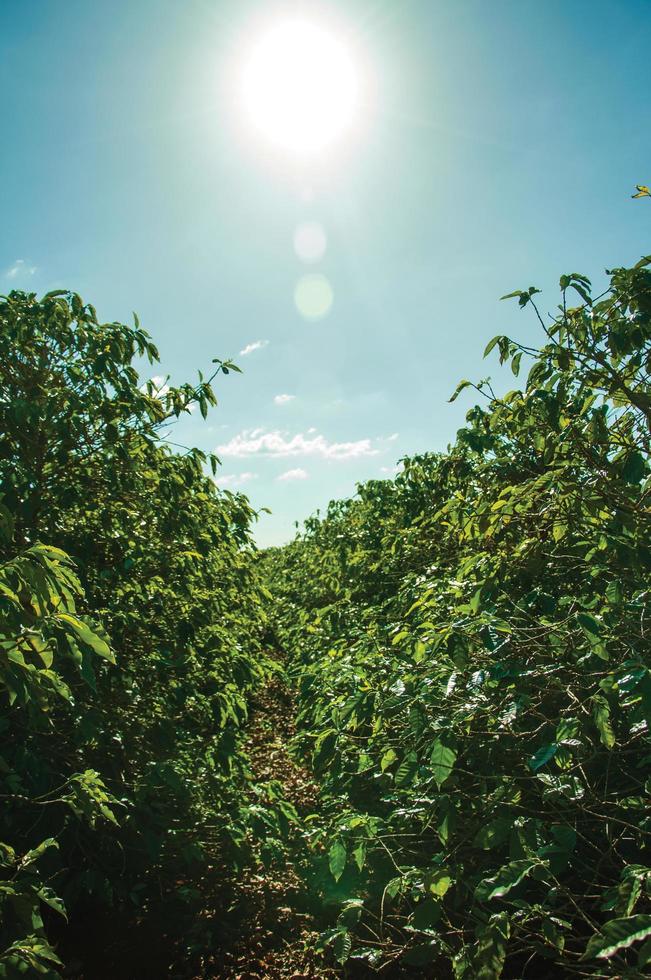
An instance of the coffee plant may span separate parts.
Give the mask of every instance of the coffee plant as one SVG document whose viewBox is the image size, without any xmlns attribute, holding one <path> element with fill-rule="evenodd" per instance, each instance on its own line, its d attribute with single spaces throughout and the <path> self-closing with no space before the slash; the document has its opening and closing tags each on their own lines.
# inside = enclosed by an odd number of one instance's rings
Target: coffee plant
<svg viewBox="0 0 651 980">
<path fill-rule="evenodd" d="M 237 784 L 245 765 L 237 735 L 247 715 L 247 694 L 268 669 L 260 642 L 266 616 L 249 533 L 254 514 L 244 496 L 219 491 L 203 470 L 218 463 L 196 450 L 175 453 L 165 440 L 178 415 L 196 408 L 204 415 L 216 401 L 213 380 L 238 369 L 229 362 L 214 361 L 214 376 L 174 388 L 139 379 L 135 363 L 155 363 L 158 351 L 138 324 L 100 323 L 93 308 L 73 293 L 50 293 L 42 299 L 15 291 L 0 301 L 0 660 L 1 792 L 0 976 L 55 974 L 61 957 L 55 939 L 74 949 L 88 930 L 126 931 L 136 918 L 156 917 L 160 934 L 176 930 L 192 951 L 202 899 L 200 883 L 208 865 L 223 869 L 235 865 L 250 845 L 250 823 Z"/>
<path fill-rule="evenodd" d="M 320 943 L 341 964 L 404 968 L 405 974 L 488 980 L 500 977 L 635 977 L 645 975 L 651 959 L 651 778 L 650 470 L 651 374 L 651 258 L 613 271 L 607 292 L 593 298 L 589 279 L 576 273 L 560 277 L 560 305 L 552 318 L 541 315 L 533 287 L 508 294 L 537 319 L 542 343 L 537 349 L 499 335 L 487 345 L 517 378 L 526 370 L 524 385 L 499 396 L 488 381 L 460 383 L 452 398 L 471 387 L 481 396 L 448 452 L 410 457 L 395 480 L 366 482 L 352 500 L 332 504 L 287 547 L 269 551 L 265 564 L 275 599 L 275 629 L 291 660 L 301 698 L 297 750 L 309 760 L 322 785 L 324 817 L 310 833 L 324 902 L 339 913 Z"/>
</svg>

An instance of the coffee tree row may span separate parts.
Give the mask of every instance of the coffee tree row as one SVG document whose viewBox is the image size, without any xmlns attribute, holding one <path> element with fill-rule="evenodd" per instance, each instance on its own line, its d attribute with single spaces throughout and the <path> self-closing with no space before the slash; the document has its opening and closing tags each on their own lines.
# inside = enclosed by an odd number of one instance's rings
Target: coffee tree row
<svg viewBox="0 0 651 980">
<path fill-rule="evenodd" d="M 396 480 L 366 482 L 353 500 L 331 504 L 324 518 L 310 520 L 294 543 L 269 553 L 266 568 L 276 596 L 276 630 L 292 659 L 301 697 L 298 744 L 323 783 L 327 821 L 311 834 L 326 902 L 339 904 L 339 917 L 321 941 L 336 959 L 385 967 L 392 961 L 467 980 L 553 976 L 642 976 L 651 960 L 650 841 L 651 622 L 648 615 L 651 562 L 649 451 L 651 412 L 651 259 L 611 271 L 608 291 L 593 299 L 589 279 L 577 274 L 561 276 L 558 313 L 549 320 L 538 312 L 534 287 L 509 295 L 538 320 L 542 345 L 536 349 L 499 335 L 486 347 L 518 377 L 527 371 L 523 385 L 498 396 L 488 382 L 460 385 L 452 398 L 470 386 L 482 396 L 448 452 L 408 458 Z"/>
<path fill-rule="evenodd" d="M 164 440 L 171 422 L 196 406 L 203 416 L 214 402 L 213 380 L 237 369 L 228 362 L 215 362 L 211 378 L 169 389 L 140 379 L 135 364 L 157 361 L 157 350 L 139 324 L 100 323 L 93 308 L 72 293 L 52 293 L 41 299 L 15 291 L 0 301 L 0 658 L 1 792 L 0 976 L 57 974 L 64 949 L 79 961 L 88 929 L 103 934 L 103 955 L 136 918 L 156 920 L 157 935 L 172 934 L 189 948 L 210 942 L 210 922 L 197 916 L 206 866 L 229 867 L 242 859 L 251 838 L 247 808 L 237 791 L 237 776 L 244 764 L 237 733 L 247 714 L 246 694 L 266 671 L 260 643 L 265 616 L 249 532 L 254 513 L 244 496 L 220 492 L 205 474 L 206 458 L 200 451 L 173 452 Z"/>
</svg>

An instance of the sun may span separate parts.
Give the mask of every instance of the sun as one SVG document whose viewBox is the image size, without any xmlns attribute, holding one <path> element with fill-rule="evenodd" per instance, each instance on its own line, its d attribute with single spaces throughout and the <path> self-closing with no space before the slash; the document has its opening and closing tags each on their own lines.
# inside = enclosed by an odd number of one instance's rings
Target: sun
<svg viewBox="0 0 651 980">
<path fill-rule="evenodd" d="M 300 156 L 313 155 L 336 143 L 354 123 L 359 101 L 359 81 L 350 55 L 344 43 L 318 25 L 302 20 L 284 22 L 269 30 L 253 47 L 244 65 L 241 81 L 243 107 L 249 123 L 272 144 Z"/>
</svg>

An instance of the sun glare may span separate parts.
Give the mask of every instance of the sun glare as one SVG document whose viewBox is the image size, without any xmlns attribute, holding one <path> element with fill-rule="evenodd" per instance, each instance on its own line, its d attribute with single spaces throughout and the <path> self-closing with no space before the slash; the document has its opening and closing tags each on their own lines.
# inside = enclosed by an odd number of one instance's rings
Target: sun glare
<svg viewBox="0 0 651 980">
<path fill-rule="evenodd" d="M 338 141 L 354 122 L 359 98 L 359 84 L 357 74 L 345 45 L 332 35 L 318 26 L 304 21 L 288 21 L 272 29 L 255 44 L 242 72 L 242 95 L 245 112 L 252 125 L 274 145 L 302 156 L 308 156 L 323 150 Z"/>
</svg>

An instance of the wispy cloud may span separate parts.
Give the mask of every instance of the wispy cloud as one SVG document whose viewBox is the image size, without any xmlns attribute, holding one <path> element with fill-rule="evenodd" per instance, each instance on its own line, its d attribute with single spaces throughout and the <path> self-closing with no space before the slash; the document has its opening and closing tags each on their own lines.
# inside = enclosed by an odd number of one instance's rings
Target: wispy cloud
<svg viewBox="0 0 651 980">
<path fill-rule="evenodd" d="M 304 480 L 308 479 L 308 472 L 301 468 L 296 468 L 285 471 L 277 477 L 277 481 L 287 481 Z"/>
<path fill-rule="evenodd" d="M 26 276 L 31 276 L 35 274 L 37 270 L 36 266 L 31 265 L 23 259 L 17 259 L 9 268 L 5 270 L 5 278 L 13 280 Z"/>
<path fill-rule="evenodd" d="M 296 399 L 296 396 L 289 394 L 279 394 L 273 397 L 274 404 L 280 406 L 285 405 Z"/>
<path fill-rule="evenodd" d="M 216 478 L 215 481 L 216 485 L 223 488 L 236 488 L 244 485 L 258 478 L 258 474 L 253 472 L 242 472 L 238 474 L 232 474 Z"/>
<path fill-rule="evenodd" d="M 384 466 L 380 467 L 380 472 L 386 476 L 392 477 L 403 471 L 402 465 L 398 464 L 397 465 L 389 467 Z"/>
<path fill-rule="evenodd" d="M 240 352 L 240 356 L 247 356 L 253 352 L 257 350 L 265 348 L 269 344 L 269 340 L 257 340 L 246 345 Z"/>
<path fill-rule="evenodd" d="M 217 447 L 216 451 L 220 456 L 241 458 L 255 456 L 278 458 L 300 456 L 310 456 L 333 460 L 338 460 L 377 455 L 379 450 L 373 448 L 370 438 L 351 442 L 329 442 L 323 435 L 316 433 L 306 435 L 300 432 L 292 436 L 280 430 L 264 431 L 262 428 L 240 432 L 227 443 Z"/>
</svg>

